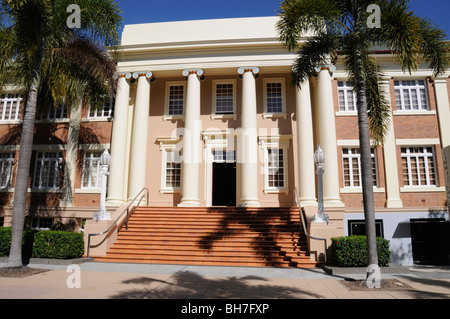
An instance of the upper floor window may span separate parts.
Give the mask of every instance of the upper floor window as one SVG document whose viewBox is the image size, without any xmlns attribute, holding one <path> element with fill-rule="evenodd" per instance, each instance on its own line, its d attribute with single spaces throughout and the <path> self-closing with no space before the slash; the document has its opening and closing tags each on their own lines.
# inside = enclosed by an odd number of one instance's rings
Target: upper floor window
<svg viewBox="0 0 450 319">
<path fill-rule="evenodd" d="M 35 165 L 34 177 L 33 182 L 33 187 L 41 189 L 52 189 L 59 188 L 60 186 L 61 177 L 60 174 L 62 170 L 62 152 L 37 152 L 36 156 Z"/>
<path fill-rule="evenodd" d="M 395 93 L 397 109 L 404 111 L 424 111 L 428 110 L 428 103 L 426 87 L 424 80 L 395 80 L 394 85 Z"/>
<path fill-rule="evenodd" d="M 19 118 L 19 114 L 20 104 L 22 100 L 22 98 L 20 98 L 18 94 L 2 94 L 0 97 L 0 120 L 18 120 Z"/>
<path fill-rule="evenodd" d="M 14 160 L 14 153 L 10 152 L 5 152 L 7 153 L 0 153 L 0 188 L 3 189 L 10 188 L 13 174 Z"/>
<path fill-rule="evenodd" d="M 185 85 L 183 84 L 170 84 L 168 85 L 167 108 L 167 115 L 184 115 Z"/>
<path fill-rule="evenodd" d="M 356 111 L 356 95 L 354 91 L 353 92 L 353 87 L 349 85 L 349 83 L 345 81 L 338 81 L 338 93 L 339 111 Z"/>
<path fill-rule="evenodd" d="M 402 171 L 404 183 L 405 186 L 436 186 L 436 177 L 435 166 L 434 151 L 432 146 L 426 146 L 422 147 L 401 147 Z"/>
<path fill-rule="evenodd" d="M 361 157 L 359 148 L 343 148 L 342 151 L 343 163 L 343 167 L 344 187 L 362 187 L 361 162 Z M 371 152 L 372 166 L 372 170 L 373 186 L 377 187 L 377 171 L 375 151 L 372 147 Z"/>
<path fill-rule="evenodd" d="M 234 82 L 229 82 L 221 81 L 214 83 L 214 96 L 215 114 L 233 114 L 234 112 L 235 99 L 234 86 Z"/>
<path fill-rule="evenodd" d="M 264 81 L 265 99 L 265 113 L 281 113 L 285 112 L 284 89 L 284 81 L 281 79 L 268 79 Z"/>
<path fill-rule="evenodd" d="M 115 100 L 113 97 L 112 99 L 110 99 L 109 103 L 105 104 L 102 108 L 96 109 L 92 109 L 90 108 L 88 117 L 91 118 L 111 118 L 114 116 Z"/>
<path fill-rule="evenodd" d="M 57 107 L 53 107 L 48 110 L 47 116 L 45 116 L 44 112 L 41 116 L 42 121 L 43 120 L 47 119 L 47 120 L 66 119 L 67 117 L 67 108 L 65 104 L 64 103 L 60 103 Z"/>
</svg>

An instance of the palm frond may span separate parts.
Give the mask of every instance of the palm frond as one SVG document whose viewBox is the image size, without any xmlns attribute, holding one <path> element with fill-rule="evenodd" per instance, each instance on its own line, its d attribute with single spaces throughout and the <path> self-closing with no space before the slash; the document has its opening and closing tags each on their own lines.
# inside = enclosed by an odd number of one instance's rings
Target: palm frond
<svg viewBox="0 0 450 319">
<path fill-rule="evenodd" d="M 340 48 L 339 38 L 333 35 L 323 32 L 315 36 L 309 38 L 300 48 L 298 52 L 297 57 L 294 63 L 292 75 L 292 85 L 298 85 L 308 78 L 313 75 L 315 66 L 321 66 L 330 63 L 329 58 L 335 54 Z"/>
</svg>

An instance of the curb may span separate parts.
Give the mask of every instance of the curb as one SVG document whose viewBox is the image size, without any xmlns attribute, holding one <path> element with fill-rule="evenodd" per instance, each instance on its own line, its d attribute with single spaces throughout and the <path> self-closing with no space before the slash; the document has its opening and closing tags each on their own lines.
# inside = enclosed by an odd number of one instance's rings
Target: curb
<svg viewBox="0 0 450 319">
<path fill-rule="evenodd" d="M 90 258 L 82 257 L 83 258 L 63 259 L 39 258 L 31 258 L 28 260 L 24 260 L 23 263 L 25 266 L 31 264 L 44 264 L 61 265 L 80 264 L 85 262 L 89 262 L 94 260 L 94 258 Z M 8 261 L 8 257 L 0 257 L 0 263 L 7 263 Z"/>
<path fill-rule="evenodd" d="M 327 273 L 331 275 L 338 275 L 359 274 L 366 274 L 367 267 L 340 267 L 332 265 L 321 265 L 322 269 Z M 382 274 L 405 274 L 410 273 L 409 267 L 394 265 L 390 265 L 387 267 L 380 267 Z"/>
</svg>

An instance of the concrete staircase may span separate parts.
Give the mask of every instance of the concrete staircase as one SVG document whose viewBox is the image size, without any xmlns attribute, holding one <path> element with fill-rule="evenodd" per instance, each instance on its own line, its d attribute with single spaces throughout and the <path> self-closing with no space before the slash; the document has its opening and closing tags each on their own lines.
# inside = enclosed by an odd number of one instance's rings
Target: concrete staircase
<svg viewBox="0 0 450 319">
<path fill-rule="evenodd" d="M 96 257 L 95 261 L 108 262 L 201 265 L 285 267 L 315 267 L 318 263 L 310 261 L 306 237 L 303 233 L 297 208 L 239 208 L 235 207 L 211 208 L 149 207 L 138 207 L 129 219 L 128 229 L 123 225 L 118 232 L 117 240 L 109 250 L 106 256 Z"/>
</svg>

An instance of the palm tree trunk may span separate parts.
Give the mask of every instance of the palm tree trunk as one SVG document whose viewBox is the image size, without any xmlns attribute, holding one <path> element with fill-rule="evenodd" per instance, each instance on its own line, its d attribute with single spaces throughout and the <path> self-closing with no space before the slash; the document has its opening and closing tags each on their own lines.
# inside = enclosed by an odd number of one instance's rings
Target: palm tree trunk
<svg viewBox="0 0 450 319">
<path fill-rule="evenodd" d="M 378 266 L 378 259 L 376 241 L 375 214 L 374 203 L 373 186 L 372 165 L 370 139 L 367 104 L 365 90 L 364 79 L 362 75 L 363 67 L 361 56 L 364 53 L 360 50 L 355 50 L 357 55 L 355 59 L 355 85 L 357 100 L 359 135 L 361 163 L 362 186 L 366 233 L 367 241 L 368 266 L 374 265 Z"/>
<path fill-rule="evenodd" d="M 29 92 L 24 114 L 23 124 L 20 142 L 19 158 L 16 178 L 13 207 L 12 230 L 10 253 L 7 265 L 9 267 L 19 267 L 23 266 L 22 257 L 22 237 L 26 212 L 27 190 L 29 181 L 29 177 L 34 131 L 37 97 L 37 86 L 33 86 Z"/>
</svg>

